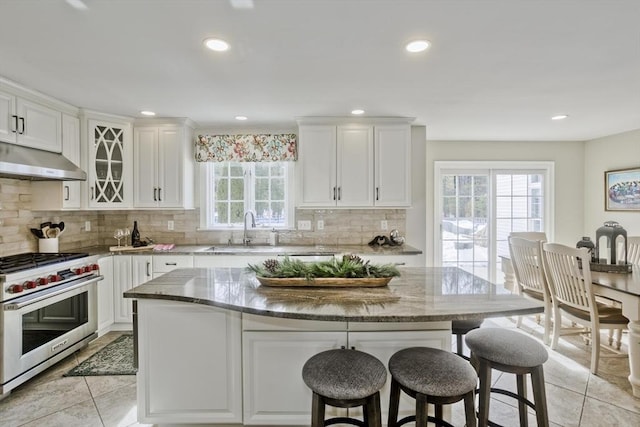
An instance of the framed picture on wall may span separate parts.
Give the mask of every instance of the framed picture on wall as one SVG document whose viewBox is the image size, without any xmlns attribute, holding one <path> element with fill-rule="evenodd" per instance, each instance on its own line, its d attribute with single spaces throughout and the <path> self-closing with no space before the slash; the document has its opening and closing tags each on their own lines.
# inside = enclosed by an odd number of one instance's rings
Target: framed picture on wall
<svg viewBox="0 0 640 427">
<path fill-rule="evenodd" d="M 619 170 L 605 171 L 605 211 L 631 211 L 640 210 L 640 166 L 639 168 L 623 169 Z"/>
</svg>

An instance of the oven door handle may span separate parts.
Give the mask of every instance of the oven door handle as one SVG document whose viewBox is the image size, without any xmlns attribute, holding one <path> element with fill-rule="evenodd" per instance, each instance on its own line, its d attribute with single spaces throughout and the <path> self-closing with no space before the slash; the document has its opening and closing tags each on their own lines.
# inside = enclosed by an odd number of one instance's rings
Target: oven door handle
<svg viewBox="0 0 640 427">
<path fill-rule="evenodd" d="M 10 311 L 19 310 L 30 305 L 61 294 L 69 292 L 74 290 L 102 280 L 104 277 L 100 275 L 88 280 L 84 280 L 78 283 L 74 283 L 56 288 L 52 288 L 50 292 L 44 291 L 30 298 L 26 296 L 21 300 L 7 303 L 3 305 L 5 311 Z"/>
</svg>

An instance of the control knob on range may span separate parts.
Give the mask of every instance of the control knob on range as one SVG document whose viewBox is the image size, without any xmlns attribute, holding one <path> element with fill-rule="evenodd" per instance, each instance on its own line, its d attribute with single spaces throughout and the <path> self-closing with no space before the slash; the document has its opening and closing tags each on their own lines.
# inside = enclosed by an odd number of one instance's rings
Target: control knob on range
<svg viewBox="0 0 640 427">
<path fill-rule="evenodd" d="M 61 280 L 61 276 L 57 274 L 53 274 L 47 277 L 48 282 L 52 282 L 50 283 L 56 282 Z"/>
<path fill-rule="evenodd" d="M 13 284 L 15 285 L 12 285 L 7 288 L 7 292 L 12 294 L 19 293 L 24 291 L 23 285 L 17 284 Z"/>
<path fill-rule="evenodd" d="M 37 279 L 37 282 L 38 286 L 42 286 L 48 284 L 51 276 L 50 276 L 46 278 L 45 277 Z"/>
<path fill-rule="evenodd" d="M 24 288 L 29 289 L 33 289 L 37 287 L 37 283 L 35 281 L 31 280 L 29 281 L 25 281 L 23 285 Z"/>
<path fill-rule="evenodd" d="M 73 270 L 73 271 L 75 275 L 79 275 L 83 274 L 84 270 L 84 268 L 82 267 L 80 267 Z"/>
</svg>

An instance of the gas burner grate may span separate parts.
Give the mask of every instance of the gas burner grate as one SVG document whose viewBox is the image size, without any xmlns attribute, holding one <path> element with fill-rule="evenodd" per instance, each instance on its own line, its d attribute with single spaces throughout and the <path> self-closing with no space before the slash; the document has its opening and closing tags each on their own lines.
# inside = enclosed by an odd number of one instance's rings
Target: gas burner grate
<svg viewBox="0 0 640 427">
<path fill-rule="evenodd" d="M 70 260 L 87 257 L 88 253 L 24 253 L 4 257 L 0 257 L 0 274 L 7 274 L 26 270 L 34 268 L 58 263 Z"/>
</svg>

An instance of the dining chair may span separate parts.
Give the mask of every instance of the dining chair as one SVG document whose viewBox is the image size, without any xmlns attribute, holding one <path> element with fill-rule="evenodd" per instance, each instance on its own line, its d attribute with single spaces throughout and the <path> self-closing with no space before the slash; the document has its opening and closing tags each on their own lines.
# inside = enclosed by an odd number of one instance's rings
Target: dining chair
<svg viewBox="0 0 640 427">
<path fill-rule="evenodd" d="M 524 232 L 510 232 L 509 237 L 514 237 L 521 238 L 534 241 L 548 241 L 547 237 L 545 232 L 526 231 Z M 516 321 L 516 325 L 519 329 L 522 325 L 523 316 L 518 316 Z M 540 314 L 536 314 L 535 317 L 536 323 L 541 324 L 541 318 Z M 516 283 L 515 289 L 516 293 L 521 294 L 521 287 Z M 551 316 L 551 312 L 545 312 L 545 322 L 546 318 Z M 516 282 L 518 282 L 517 277 L 516 278 Z M 513 266 L 513 260 L 512 262 L 512 268 Z M 515 275 L 515 269 L 514 271 L 514 277 Z"/>
<path fill-rule="evenodd" d="M 627 236 L 627 262 L 636 266 L 640 266 L 640 236 Z"/>
<path fill-rule="evenodd" d="M 590 334 L 592 349 L 590 370 L 593 374 L 597 374 L 600 354 L 600 329 L 625 329 L 629 321 L 618 307 L 597 303 L 593 292 L 589 260 L 590 254 L 587 248 L 574 248 L 560 244 L 550 243 L 542 243 L 544 269 L 552 296 L 554 323 L 551 348 L 556 349 L 563 315 L 573 322 L 584 326 L 590 330 Z M 584 261 L 580 269 L 578 264 L 579 259 Z"/>
<path fill-rule="evenodd" d="M 549 287 L 544 273 L 542 261 L 542 244 L 546 240 L 531 240 L 511 235 L 509 238 L 509 249 L 517 285 L 522 296 L 544 302 L 544 332 L 543 341 L 546 345 L 550 344 L 551 319 L 553 311 L 552 308 L 552 299 Z M 519 328 L 521 324 L 520 318 L 517 325 Z"/>
</svg>

